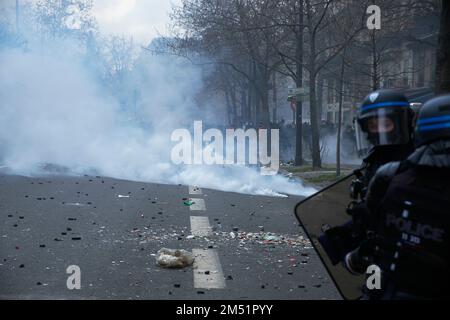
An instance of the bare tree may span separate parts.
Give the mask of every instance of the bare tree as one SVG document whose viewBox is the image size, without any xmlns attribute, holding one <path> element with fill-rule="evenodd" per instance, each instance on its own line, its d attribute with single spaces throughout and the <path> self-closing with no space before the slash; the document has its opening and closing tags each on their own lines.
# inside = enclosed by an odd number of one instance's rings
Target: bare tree
<svg viewBox="0 0 450 320">
<path fill-rule="evenodd" d="M 449 1 L 442 1 L 442 8 L 440 29 L 439 38 L 439 47 L 437 55 L 436 76 L 436 94 L 449 93 L 450 91 L 450 5 Z"/>
</svg>

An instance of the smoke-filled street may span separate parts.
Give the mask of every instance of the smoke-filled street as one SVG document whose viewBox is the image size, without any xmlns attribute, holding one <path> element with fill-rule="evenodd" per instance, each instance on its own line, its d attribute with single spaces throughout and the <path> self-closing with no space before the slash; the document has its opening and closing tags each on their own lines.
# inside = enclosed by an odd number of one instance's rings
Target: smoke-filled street
<svg viewBox="0 0 450 320">
<path fill-rule="evenodd" d="M 0 0 L 0 301 L 29 300 L 115 300 L 156 301 L 147 314 L 182 315 L 277 315 L 290 300 L 296 312 L 305 310 L 298 305 L 300 300 L 391 300 L 448 298 L 450 226 L 446 210 L 450 205 L 450 0 L 362 0 Z M 314 314 L 336 308 L 314 308 Z"/>
<path fill-rule="evenodd" d="M 181 186 L 131 182 L 95 176 L 51 176 L 32 178 L 1 174 L 0 179 L 0 210 L 1 214 L 0 235 L 0 298 L 41 299 L 314 299 L 338 298 L 337 292 L 306 238 L 304 238 L 292 211 L 300 197 L 279 198 L 247 195 Z M 163 247 L 193 251 L 206 249 L 193 265 L 182 269 L 164 269 L 156 264 L 155 253 Z M 72 265 L 79 265 L 81 273 L 81 290 L 69 290 L 66 283 L 69 275 L 65 270 Z M 209 224 L 201 224 L 205 217 Z"/>
</svg>

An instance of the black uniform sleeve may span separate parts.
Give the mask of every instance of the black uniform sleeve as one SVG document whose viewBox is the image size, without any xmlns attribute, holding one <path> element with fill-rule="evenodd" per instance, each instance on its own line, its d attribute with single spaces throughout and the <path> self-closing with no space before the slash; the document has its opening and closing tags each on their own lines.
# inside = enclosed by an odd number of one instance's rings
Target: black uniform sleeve
<svg viewBox="0 0 450 320">
<path fill-rule="evenodd" d="M 378 216 L 377 212 L 380 204 L 387 191 L 388 188 L 391 181 L 396 174 L 400 166 L 400 162 L 391 162 L 379 168 L 370 182 L 366 198 L 366 203 L 369 215 L 367 223 L 372 228 L 376 227 Z M 364 273 L 367 268 L 370 264 L 370 259 L 368 259 L 368 255 L 370 255 L 371 249 L 370 241 L 363 241 L 358 248 L 347 254 L 345 258 L 345 265 L 350 272 L 355 273 Z"/>
<path fill-rule="evenodd" d="M 371 215 L 375 214 L 379 205 L 385 194 L 393 177 L 394 177 L 398 170 L 400 166 L 400 162 L 393 162 L 386 164 L 379 168 L 369 184 L 367 195 L 366 197 L 367 207 Z"/>
</svg>

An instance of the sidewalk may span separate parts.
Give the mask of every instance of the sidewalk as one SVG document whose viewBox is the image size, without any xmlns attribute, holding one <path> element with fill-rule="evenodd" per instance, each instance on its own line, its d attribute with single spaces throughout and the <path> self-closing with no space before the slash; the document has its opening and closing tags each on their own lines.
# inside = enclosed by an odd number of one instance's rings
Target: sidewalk
<svg viewBox="0 0 450 320">
<path fill-rule="evenodd" d="M 345 176 L 352 173 L 359 166 L 351 165 L 342 165 L 341 171 L 341 175 L 338 177 L 334 166 L 329 164 L 324 164 L 322 169 L 313 172 L 311 165 L 299 166 L 282 166 L 279 171 L 283 176 L 289 177 L 293 179 L 297 178 L 302 180 L 304 183 L 317 189 L 321 189 L 336 181 Z"/>
</svg>

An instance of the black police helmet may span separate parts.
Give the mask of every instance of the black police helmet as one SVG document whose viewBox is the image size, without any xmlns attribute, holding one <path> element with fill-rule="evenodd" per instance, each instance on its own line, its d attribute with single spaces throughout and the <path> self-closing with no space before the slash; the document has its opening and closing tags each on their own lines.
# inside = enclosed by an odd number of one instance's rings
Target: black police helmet
<svg viewBox="0 0 450 320">
<path fill-rule="evenodd" d="M 443 95 L 432 99 L 425 103 L 420 110 L 416 125 L 414 140 L 417 147 L 439 140 L 445 140 L 450 139 L 450 95 Z"/>
<path fill-rule="evenodd" d="M 364 100 L 360 108 L 358 115 L 358 126 L 356 126 L 357 145 L 358 151 L 368 150 L 374 147 L 378 147 L 390 145 L 401 145 L 408 144 L 411 140 L 413 125 L 413 113 L 408 100 L 399 90 L 384 89 L 370 93 Z"/>
<path fill-rule="evenodd" d="M 378 115 L 378 110 L 382 109 L 388 114 L 394 114 L 397 112 L 411 112 L 410 105 L 409 101 L 404 94 L 397 90 L 391 89 L 384 89 L 375 91 L 368 95 L 364 100 L 359 111 L 358 120 L 361 125 L 364 120 Z"/>
</svg>

